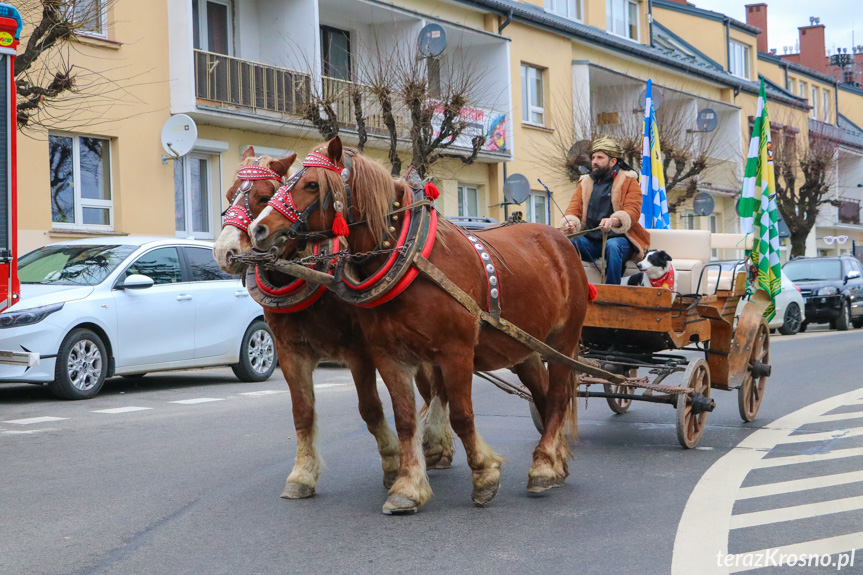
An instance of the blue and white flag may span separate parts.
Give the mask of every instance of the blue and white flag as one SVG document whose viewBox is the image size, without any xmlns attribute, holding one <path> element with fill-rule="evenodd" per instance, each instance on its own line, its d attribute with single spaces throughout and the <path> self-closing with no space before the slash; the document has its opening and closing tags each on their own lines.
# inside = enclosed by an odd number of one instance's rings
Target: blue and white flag
<svg viewBox="0 0 863 575">
<path fill-rule="evenodd" d="M 652 91 L 652 81 L 648 80 L 646 92 L 642 168 L 641 170 L 642 210 L 639 221 L 644 228 L 668 229 L 670 222 L 665 183 L 655 111 L 653 106 Z"/>
</svg>

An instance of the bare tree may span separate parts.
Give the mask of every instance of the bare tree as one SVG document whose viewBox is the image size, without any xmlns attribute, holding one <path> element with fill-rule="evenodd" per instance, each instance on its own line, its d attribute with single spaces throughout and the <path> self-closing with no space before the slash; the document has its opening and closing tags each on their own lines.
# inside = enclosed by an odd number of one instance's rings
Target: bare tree
<svg viewBox="0 0 863 575">
<path fill-rule="evenodd" d="M 77 34 L 103 25 L 105 13 L 114 0 L 91 1 L 75 0 L 25 0 L 16 3 L 25 24 L 23 35 L 27 38 L 23 49 L 15 60 L 15 81 L 18 98 L 17 109 L 17 124 L 19 129 L 45 125 L 40 116 L 56 105 L 64 95 L 78 93 L 82 89 L 81 74 L 91 78 L 98 75 L 88 70 L 77 69 L 70 61 L 69 52 L 70 46 Z M 48 114 L 52 119 L 56 119 L 56 114 Z"/>
<path fill-rule="evenodd" d="M 791 234 L 791 256 L 804 256 L 806 239 L 815 223 L 821 206 L 825 204 L 835 204 L 835 200 L 828 199 L 837 166 L 836 161 L 839 142 L 837 133 L 829 125 L 807 130 L 808 136 L 800 136 L 801 132 L 790 127 L 774 130 L 772 137 L 773 143 L 777 206 Z"/>
</svg>

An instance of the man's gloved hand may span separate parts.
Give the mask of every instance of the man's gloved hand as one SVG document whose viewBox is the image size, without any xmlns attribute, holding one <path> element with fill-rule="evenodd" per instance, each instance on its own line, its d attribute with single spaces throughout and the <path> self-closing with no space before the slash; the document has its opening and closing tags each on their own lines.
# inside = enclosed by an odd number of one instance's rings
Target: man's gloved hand
<svg viewBox="0 0 863 575">
<path fill-rule="evenodd" d="M 575 216 L 570 215 L 566 215 L 560 220 L 559 227 L 563 232 L 567 234 L 577 232 L 578 220 Z"/>
<path fill-rule="evenodd" d="M 620 227 L 621 223 L 620 219 L 616 217 L 611 217 L 602 219 L 599 224 L 601 231 L 606 232 L 610 232 L 613 227 Z"/>
</svg>

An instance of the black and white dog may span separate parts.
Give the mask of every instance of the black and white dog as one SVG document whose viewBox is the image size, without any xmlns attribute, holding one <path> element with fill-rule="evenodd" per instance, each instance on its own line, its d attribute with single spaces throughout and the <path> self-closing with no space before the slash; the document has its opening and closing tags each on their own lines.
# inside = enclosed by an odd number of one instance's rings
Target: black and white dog
<svg viewBox="0 0 863 575">
<path fill-rule="evenodd" d="M 673 300 L 678 289 L 678 284 L 675 270 L 671 262 L 672 259 L 670 255 L 664 251 L 658 250 L 648 250 L 643 260 L 636 265 L 641 272 L 629 277 L 626 285 L 635 286 L 658 287 L 665 287 L 671 290 L 673 294 Z"/>
</svg>

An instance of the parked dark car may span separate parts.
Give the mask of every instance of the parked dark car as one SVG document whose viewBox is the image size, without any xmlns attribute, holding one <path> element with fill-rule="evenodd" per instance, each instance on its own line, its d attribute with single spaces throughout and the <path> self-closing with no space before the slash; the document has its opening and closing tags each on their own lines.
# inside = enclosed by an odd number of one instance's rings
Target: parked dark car
<svg viewBox="0 0 863 575">
<path fill-rule="evenodd" d="M 832 329 L 847 330 L 850 326 L 863 328 L 863 267 L 857 259 L 851 256 L 802 258 L 789 261 L 783 267 L 783 271 L 800 289 L 805 301 L 805 320 L 800 331 L 804 331 L 809 323 L 829 323 Z"/>
<path fill-rule="evenodd" d="M 454 216 L 452 217 L 446 218 L 453 223 L 465 229 L 482 229 L 496 224 L 499 222 L 493 218 L 486 217 Z"/>
</svg>

